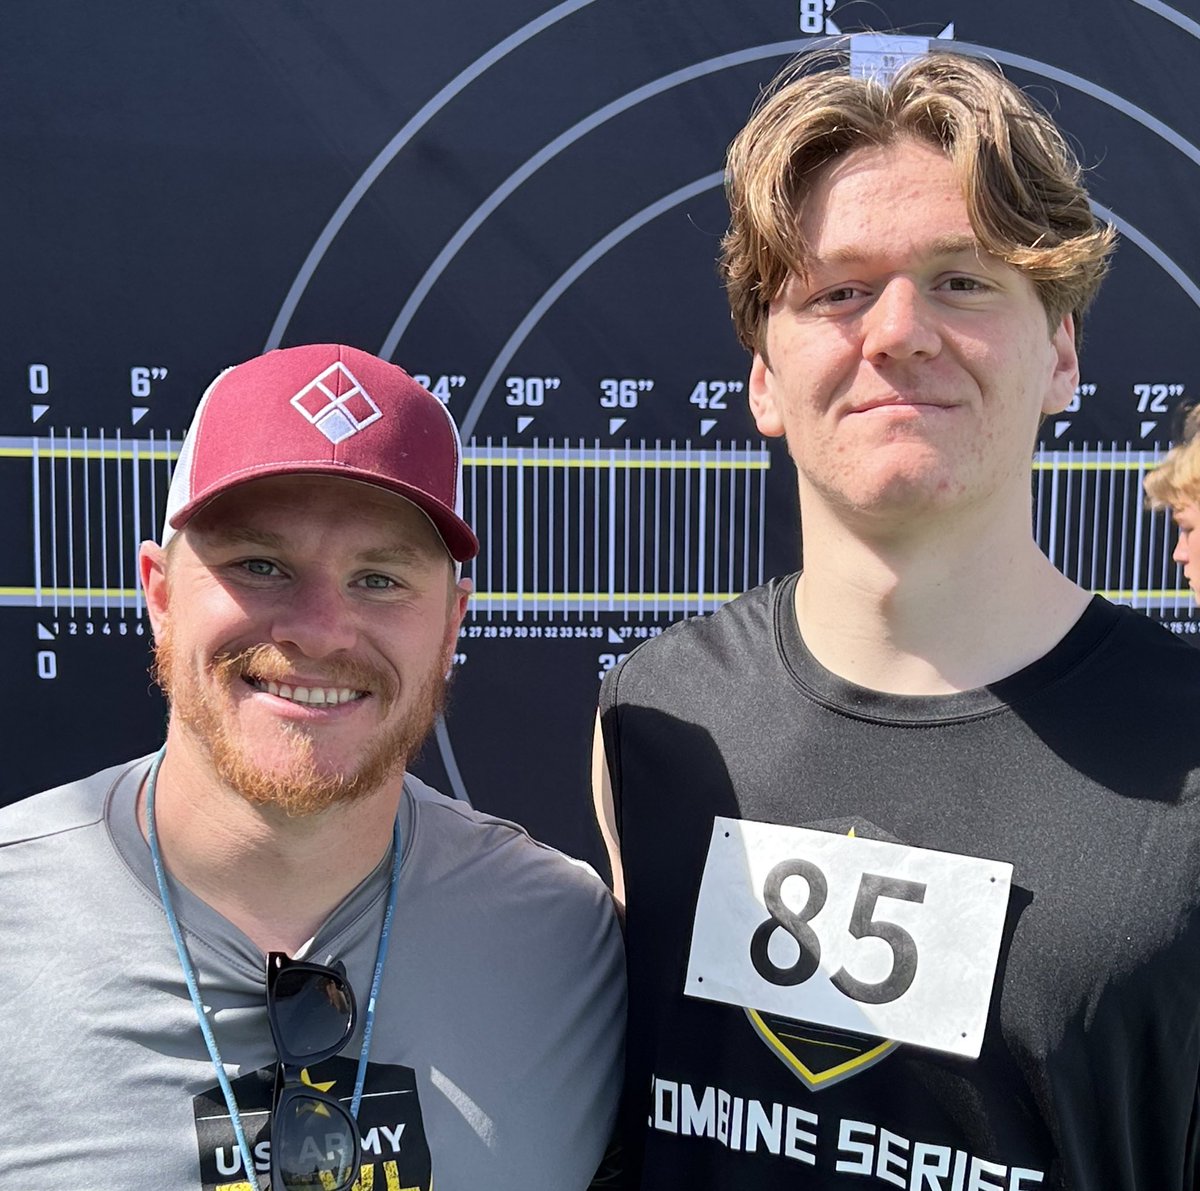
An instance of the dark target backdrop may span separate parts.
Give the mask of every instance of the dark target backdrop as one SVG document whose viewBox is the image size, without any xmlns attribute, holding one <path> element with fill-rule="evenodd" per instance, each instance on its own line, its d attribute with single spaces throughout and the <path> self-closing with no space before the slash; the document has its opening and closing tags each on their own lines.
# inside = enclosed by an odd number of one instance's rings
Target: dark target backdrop
<svg viewBox="0 0 1200 1191">
<path fill-rule="evenodd" d="M 454 0 L 422 6 L 373 0 L 96 4 L 22 2 L 5 7 L 0 113 L 7 240 L 0 362 L 0 644 L 5 660 L 3 802 L 157 747 L 165 709 L 147 679 L 148 635 L 133 565 L 138 540 L 157 533 L 168 474 L 195 401 L 217 370 L 269 347 L 342 340 L 401 362 L 446 401 L 465 432 L 467 510 L 484 544 L 471 573 L 478 591 L 460 643 L 451 709 L 415 770 L 444 790 L 526 823 L 536 835 L 594 861 L 600 853 L 588 812 L 587 757 L 598 680 L 622 654 L 678 617 L 703 612 L 798 561 L 794 485 L 785 456 L 756 436 L 743 401 L 747 361 L 734 339 L 713 264 L 726 218 L 720 182 L 724 150 L 768 78 L 796 51 L 873 26 L 993 58 L 1058 116 L 1087 166 L 1096 207 L 1123 235 L 1114 272 L 1090 320 L 1081 389 L 1071 409 L 1045 425 L 1032 472 L 1036 526 L 1041 545 L 1069 575 L 1190 635 L 1197 629 L 1164 517 L 1141 510 L 1141 478 L 1176 434 L 1182 411 L 1199 394 L 1200 256 L 1195 195 L 1200 188 L 1200 5 L 1142 0 L 1013 0 L 991 6 L 965 0 L 566 0 Z"/>
</svg>

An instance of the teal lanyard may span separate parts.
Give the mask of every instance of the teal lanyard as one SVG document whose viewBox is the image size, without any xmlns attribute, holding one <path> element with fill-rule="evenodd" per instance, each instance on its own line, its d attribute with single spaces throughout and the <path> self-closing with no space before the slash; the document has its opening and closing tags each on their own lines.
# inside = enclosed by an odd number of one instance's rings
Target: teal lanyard
<svg viewBox="0 0 1200 1191">
<path fill-rule="evenodd" d="M 196 974 L 172 904 L 157 836 L 155 817 L 155 799 L 157 776 L 166 751 L 164 746 L 155 757 L 147 779 L 146 796 L 147 831 L 150 850 L 163 908 L 171 931 L 193 1007 L 228 1109 L 248 1180 L 257 1182 L 252 1154 L 247 1141 L 235 1097 L 201 1001 Z M 394 829 L 393 855 L 388 898 L 378 944 L 372 982 L 364 1019 L 363 1036 L 350 1112 L 356 1120 L 363 1093 L 377 1002 L 381 985 L 396 902 L 402 851 L 400 820 L 397 813 Z"/>
</svg>

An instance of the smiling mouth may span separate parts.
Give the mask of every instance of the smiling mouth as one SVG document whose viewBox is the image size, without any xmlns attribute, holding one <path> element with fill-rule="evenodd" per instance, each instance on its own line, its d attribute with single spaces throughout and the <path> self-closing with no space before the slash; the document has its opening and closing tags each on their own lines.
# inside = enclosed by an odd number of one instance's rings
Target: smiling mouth
<svg viewBox="0 0 1200 1191">
<path fill-rule="evenodd" d="M 944 410 L 952 407 L 948 405 L 934 401 L 913 398 L 909 399 L 896 399 L 873 402 L 852 409 L 850 413 L 865 413 L 879 410 L 900 409 L 914 409 L 912 408 Z"/>
<path fill-rule="evenodd" d="M 367 697 L 368 692 L 345 687 L 340 688 L 292 685 L 266 680 L 262 680 L 246 675 L 244 680 L 254 689 L 295 703 L 310 706 L 326 706 L 339 705 L 361 700 Z"/>
</svg>

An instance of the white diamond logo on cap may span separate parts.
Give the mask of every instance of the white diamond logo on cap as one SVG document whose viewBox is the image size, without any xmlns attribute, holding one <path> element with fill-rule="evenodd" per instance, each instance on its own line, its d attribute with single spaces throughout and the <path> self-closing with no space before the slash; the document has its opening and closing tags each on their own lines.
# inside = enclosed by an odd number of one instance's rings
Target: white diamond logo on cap
<svg viewBox="0 0 1200 1191">
<path fill-rule="evenodd" d="M 332 443 L 336 444 L 350 437 L 382 417 L 382 412 L 348 368 L 339 361 L 327 368 L 293 396 L 290 403 Z M 338 382 L 334 375 L 339 374 L 348 387 L 341 395 L 333 391 Z"/>
</svg>

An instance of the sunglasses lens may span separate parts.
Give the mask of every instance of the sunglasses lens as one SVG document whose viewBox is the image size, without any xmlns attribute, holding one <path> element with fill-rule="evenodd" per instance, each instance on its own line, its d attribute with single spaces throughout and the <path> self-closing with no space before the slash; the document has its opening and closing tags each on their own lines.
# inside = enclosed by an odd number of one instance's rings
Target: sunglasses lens
<svg viewBox="0 0 1200 1191">
<path fill-rule="evenodd" d="M 280 1037 L 294 1056 L 316 1055 L 336 1047 L 346 1040 L 351 1025 L 352 1007 L 346 984 L 335 974 L 288 968 L 281 971 L 275 981 L 273 993 L 276 1021 Z"/>
<path fill-rule="evenodd" d="M 292 1091 L 277 1108 L 272 1130 L 272 1156 L 278 1178 L 288 1191 L 342 1191 L 350 1186 L 358 1175 L 354 1121 L 335 1103 Z"/>
</svg>

